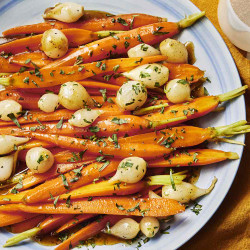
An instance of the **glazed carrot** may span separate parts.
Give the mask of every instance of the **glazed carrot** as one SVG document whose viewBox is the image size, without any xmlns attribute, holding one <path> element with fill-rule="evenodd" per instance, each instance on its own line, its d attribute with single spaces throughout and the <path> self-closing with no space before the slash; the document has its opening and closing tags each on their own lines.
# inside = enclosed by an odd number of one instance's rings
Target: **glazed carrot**
<svg viewBox="0 0 250 250">
<path fill-rule="evenodd" d="M 9 65 L 15 64 L 16 65 L 24 67 L 28 67 L 22 69 L 27 70 L 30 68 L 32 68 L 39 67 L 40 68 L 54 61 L 51 59 L 45 55 L 46 54 L 41 51 L 36 51 L 34 52 L 25 52 L 14 55 L 9 58 Z M 6 72 L 12 72 L 7 69 Z"/>
<path fill-rule="evenodd" d="M 112 74 L 108 75 L 104 74 L 105 75 L 97 75 L 90 78 L 98 81 L 105 82 L 116 85 L 120 86 L 125 83 L 128 79 L 125 77 L 119 74 Z"/>
<path fill-rule="evenodd" d="M 63 109 L 59 110 L 54 111 L 56 112 L 50 113 L 46 113 L 42 111 L 34 111 L 28 112 L 27 116 L 22 117 L 18 118 L 18 122 L 21 124 L 32 123 L 37 122 L 37 118 L 40 122 L 47 121 L 59 121 L 62 117 L 66 120 L 70 119 L 74 113 L 74 111 L 71 111 L 66 109 Z M 12 125 L 14 124 L 11 120 L 10 122 L 0 121 L 0 126 L 8 126 L 12 124 Z"/>
<path fill-rule="evenodd" d="M 5 195 L 0 195 L 0 204 L 3 205 L 1 204 L 17 203 L 21 202 L 23 198 L 24 198 L 28 191 L 24 191 L 19 193 L 13 194 L 14 193 L 9 193 Z"/>
<path fill-rule="evenodd" d="M 13 135 L 18 135 L 25 131 L 36 131 L 40 133 L 53 134 L 69 136 L 89 136 L 95 134 L 99 136 L 111 136 L 116 132 L 117 136 L 131 135 L 140 134 L 152 131 L 174 124 L 179 120 L 183 121 L 183 117 L 174 118 L 166 120 L 158 121 L 151 121 L 144 118 L 131 115 L 119 115 L 117 116 L 101 117 L 97 120 L 90 126 L 84 128 L 72 126 L 68 122 L 64 122 L 59 129 L 56 122 L 49 122 L 43 123 L 43 126 L 36 123 L 34 123 L 23 125 L 21 129 L 16 126 L 12 126 L 0 127 L 0 134 Z"/>
<path fill-rule="evenodd" d="M 44 68 L 51 68 L 55 67 L 68 65 L 72 65 L 76 62 L 77 58 L 84 59 L 84 63 L 91 62 L 108 58 L 113 54 L 117 54 L 121 55 L 126 53 L 129 49 L 141 43 L 141 41 L 147 44 L 152 45 L 156 44 L 167 38 L 171 37 L 179 33 L 183 29 L 191 25 L 196 21 L 205 15 L 205 11 L 188 17 L 182 20 L 177 23 L 169 22 L 165 22 L 155 23 L 143 26 L 117 35 L 113 37 L 108 37 L 101 40 L 90 43 L 83 47 L 78 49 L 74 52 L 70 53 L 48 65 Z"/>
<path fill-rule="evenodd" d="M 188 120 L 200 117 L 205 115 L 216 109 L 220 103 L 230 100 L 239 96 L 245 93 L 245 90 L 249 87 L 245 85 L 232 91 L 216 96 L 206 96 L 198 98 L 184 104 L 178 104 L 167 107 L 165 107 L 164 112 L 157 112 L 152 114 L 146 115 L 143 116 L 143 117 L 152 121 L 159 121 L 163 119 L 170 119 L 175 117 L 176 118 L 183 115 L 187 116 L 187 120 Z M 139 112 L 137 111 L 133 114 L 138 114 Z M 181 122 L 181 120 L 176 122 L 176 124 Z"/>
<path fill-rule="evenodd" d="M 125 14 L 114 16 L 102 18 L 93 18 L 86 20 L 85 18 L 73 23 L 65 23 L 58 21 L 50 21 L 48 22 L 35 24 L 16 27 L 7 30 L 3 32 L 3 36 L 11 36 L 19 34 L 42 33 L 47 30 L 56 28 L 57 29 L 68 29 L 73 28 L 91 30 L 89 31 L 110 30 L 127 30 L 138 27 L 153 23 L 159 22 L 166 21 L 166 18 L 162 18 L 145 14 L 136 13 L 132 14 Z"/>
<path fill-rule="evenodd" d="M 6 43 L 0 45 L 0 52 L 3 51 L 6 53 L 18 54 L 16 53 L 35 51 L 40 49 L 41 40 L 43 35 L 42 34 L 40 35 L 36 35 L 23 38 L 19 39 Z M 105 35 L 103 32 L 95 32 L 88 30 L 74 28 L 70 28 L 68 29 L 64 29 L 62 32 L 64 33 L 68 40 L 69 47 L 78 47 L 78 46 L 86 44 L 99 39 Z M 109 34 L 107 31 L 106 34 L 107 37 Z"/>
<path fill-rule="evenodd" d="M 14 233 L 21 233 L 25 231 L 35 227 L 47 217 L 47 215 L 40 214 L 42 215 L 39 215 L 29 219 L 22 222 L 17 223 L 13 225 L 11 225 L 11 232 Z"/>
<path fill-rule="evenodd" d="M 123 58 L 104 60 L 100 62 L 96 63 L 96 62 L 78 65 L 72 66 L 67 66 L 53 69 L 49 68 L 45 68 L 40 70 L 38 74 L 34 72 L 31 75 L 30 72 L 26 71 L 22 73 L 14 74 L 7 78 L 0 78 L 0 84 L 14 88 L 30 88 L 45 87 L 49 87 L 57 85 L 64 83 L 68 81 L 76 81 L 85 79 L 95 75 L 113 71 L 122 72 L 126 71 L 129 68 L 134 67 L 148 63 L 158 62 L 166 59 L 166 57 L 161 55 L 151 56 L 142 58 Z"/>
<path fill-rule="evenodd" d="M 20 70 L 21 66 L 19 65 L 9 63 L 9 60 L 5 58 L 0 56 L 0 73 L 7 73 L 5 72 L 13 73 L 18 72 Z"/>
<path fill-rule="evenodd" d="M 73 111 L 65 109 L 60 109 L 62 110 L 56 110 L 55 112 L 51 113 L 46 113 L 42 111 L 31 111 L 27 113 L 28 114 L 24 116 L 17 119 L 20 125 L 25 124 L 32 123 L 36 123 L 36 126 L 40 125 L 41 126 L 42 125 L 38 124 L 38 120 L 42 123 L 49 121 L 58 121 L 62 119 L 65 121 L 71 118 L 75 111 Z M 111 115 L 120 115 L 124 113 L 116 106 L 116 105 L 108 103 L 107 103 L 100 108 L 97 109 L 103 111 L 103 113 L 99 116 L 101 117 L 105 117 Z M 0 127 L 14 125 L 13 121 L 0 121 Z"/>
<path fill-rule="evenodd" d="M 5 91 L 0 91 L 0 101 L 8 99 L 14 100 L 19 103 L 21 104 L 23 109 L 38 109 L 38 101 L 40 98 L 40 96 L 36 94 L 21 92 L 23 91 L 19 91 L 3 90 Z"/>
<path fill-rule="evenodd" d="M 22 145 L 18 146 L 18 150 L 20 151 L 21 150 L 25 150 L 35 147 L 41 147 L 41 146 L 46 148 L 50 148 L 55 146 L 54 145 L 43 141 L 37 140 L 30 140 L 30 141 Z"/>
<path fill-rule="evenodd" d="M 134 194 L 140 191 L 144 188 L 146 188 L 147 184 L 145 181 L 141 181 L 133 184 L 125 183 L 120 183 L 118 182 L 114 184 L 107 181 L 101 181 L 101 182 L 90 184 L 87 185 L 74 190 L 66 194 L 62 194 L 59 198 L 59 200 L 63 200 L 68 198 L 70 196 L 71 199 L 75 199 L 87 197 L 98 196 L 112 196 L 113 194 L 120 195 L 125 195 Z"/>
<path fill-rule="evenodd" d="M 141 135 L 135 143 L 130 137 L 126 137 L 127 141 L 121 144 L 120 144 L 116 138 L 117 136 L 116 134 L 112 136 L 114 138 L 106 139 L 99 143 L 86 139 L 72 138 L 74 137 L 56 135 L 52 134 L 43 134 L 34 132 L 22 131 L 18 131 L 15 135 L 22 136 L 27 136 L 52 143 L 60 147 L 76 150 L 87 150 L 86 154 L 100 155 L 99 154 L 100 149 L 104 154 L 114 155 L 119 158 L 123 158 L 131 156 L 135 156 L 142 157 L 149 159 L 155 158 L 161 156 L 165 154 L 169 154 L 172 150 L 171 148 L 167 148 L 161 144 L 157 144 L 154 140 L 154 133 L 153 133 L 145 137 L 147 138 L 146 142 L 143 137 L 148 134 Z M 211 133 L 210 130 L 199 130 L 199 128 L 195 128 L 194 131 L 197 130 L 196 134 L 197 133 L 202 134 L 202 133 L 207 134 Z M 196 145 L 196 141 L 193 142 L 194 138 L 193 137 L 191 141 Z M 143 142 L 145 141 L 145 144 L 141 145 L 141 142 Z M 150 151 L 148 155 L 144 153 Z M 124 139 L 120 139 L 121 142 Z"/>
<path fill-rule="evenodd" d="M 42 201 L 45 201 L 50 198 L 50 194 L 55 197 L 63 193 L 68 190 L 77 188 L 81 186 L 85 185 L 91 182 L 96 179 L 103 177 L 116 171 L 119 161 L 112 161 L 108 164 L 102 163 L 101 162 L 93 163 L 79 170 L 79 173 L 72 171 L 58 177 L 54 179 L 49 180 L 46 182 L 30 190 L 29 191 L 26 196 L 26 202 L 30 203 L 34 203 Z"/>
<path fill-rule="evenodd" d="M 177 201 L 170 199 L 135 199 L 131 197 L 103 197 L 99 198 L 94 198 L 90 201 L 86 199 L 71 200 L 71 206 L 69 206 L 63 202 L 57 202 L 56 207 L 51 203 L 44 203 L 32 205 L 20 204 L 12 204 L 0 206 L 0 211 L 13 211 L 11 212 L 19 211 L 36 213 L 53 214 L 73 214 L 86 213 L 120 215 L 125 215 L 142 216 L 142 215 L 155 217 L 164 216 L 168 216 L 176 214 L 185 211 L 185 206 L 181 205 Z"/>
<path fill-rule="evenodd" d="M 0 214 L 0 227 L 8 226 L 13 224 L 21 222 L 31 218 L 37 216 L 37 214 L 21 212 L 22 211 L 19 211 L 14 213 L 8 212 L 2 212 Z"/>
<path fill-rule="evenodd" d="M 46 217 L 46 219 L 41 222 L 38 227 L 35 227 L 26 231 L 23 232 L 13 237 L 8 239 L 5 244 L 4 247 L 11 246 L 18 244 L 21 241 L 34 236 L 38 234 L 45 234 L 50 232 L 60 227 L 61 223 L 64 223 L 74 217 L 71 215 L 63 215 L 59 214 L 57 215 L 51 215 Z"/>
<path fill-rule="evenodd" d="M 149 168 L 166 167 L 171 167 L 194 166 L 198 166 L 210 164 L 215 163 L 229 159 L 238 159 L 239 157 L 237 153 L 231 152 L 225 152 L 220 150 L 210 149 L 186 149 L 188 150 L 176 151 L 168 155 L 165 159 L 161 159 L 153 161 L 148 162 L 149 166 Z"/>
<path fill-rule="evenodd" d="M 163 63 L 163 65 L 167 67 L 169 70 L 170 71 L 169 76 L 169 80 L 176 79 L 186 79 L 191 83 L 196 82 L 201 79 L 204 75 L 204 71 L 201 70 L 197 67 L 193 65 L 189 64 L 181 64 L 167 63 Z"/>
<path fill-rule="evenodd" d="M 66 230 L 68 230 L 80 223 L 94 217 L 95 216 L 97 215 L 87 214 L 80 214 L 82 215 L 77 215 L 73 218 L 67 222 L 59 228 L 56 231 L 57 234 L 62 232 Z"/>
<path fill-rule="evenodd" d="M 33 186 L 44 182 L 60 175 L 61 174 L 63 174 L 72 170 L 83 166 L 89 164 L 94 161 L 94 159 L 92 160 L 87 160 L 77 163 L 57 164 L 44 174 L 35 174 L 31 175 L 23 180 L 22 182 L 23 186 L 20 190 L 24 190 L 29 188 Z M 1 200 L 0 202 L 1 204 Z"/>
<path fill-rule="evenodd" d="M 106 227 L 106 226 L 108 222 L 110 226 L 113 226 L 115 223 L 124 218 L 124 216 L 118 216 L 108 215 L 101 218 L 97 221 L 93 222 L 86 226 L 81 229 L 71 236 L 66 240 L 54 249 L 57 250 L 67 250 L 78 245 L 82 241 L 86 240 L 98 234 L 102 230 Z"/>
</svg>

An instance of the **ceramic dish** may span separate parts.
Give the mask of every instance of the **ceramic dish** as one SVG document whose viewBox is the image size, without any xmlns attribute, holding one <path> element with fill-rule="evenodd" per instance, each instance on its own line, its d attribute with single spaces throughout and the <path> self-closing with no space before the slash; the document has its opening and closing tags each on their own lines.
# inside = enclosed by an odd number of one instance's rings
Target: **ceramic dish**
<svg viewBox="0 0 250 250">
<path fill-rule="evenodd" d="M 169 234 L 160 235 L 149 241 L 147 244 L 143 245 L 141 249 L 175 249 L 181 246 L 199 231 L 213 215 L 220 205 L 227 194 L 237 172 L 241 160 L 220 163 L 203 167 L 198 181 L 196 186 L 207 188 L 215 175 L 219 179 L 212 193 L 197 201 L 202 205 L 202 210 L 198 216 L 189 209 L 184 213 L 176 216 L 170 223 Z M 195 49 L 197 60 L 195 64 L 201 69 L 206 70 L 206 75 L 212 82 L 205 85 L 211 95 L 221 94 L 241 86 L 240 78 L 233 60 L 223 40 L 215 28 L 207 18 L 204 18 L 193 26 L 181 33 L 178 39 L 183 42 L 188 41 L 193 41 L 195 45 Z M 181 19 L 186 15 L 192 14 L 200 10 L 190 2 L 181 0 L 136 0 L 138 1 L 128 0 L 119 1 L 115 0 L 73 0 L 82 4 L 87 9 L 91 9 L 107 11 L 113 13 L 134 13 L 138 12 L 165 17 L 172 21 L 177 21 Z M 1 0 L 0 5 L 0 32 L 8 28 L 15 26 L 40 22 L 43 10 L 57 2 L 53 0 Z M 199 126 L 203 127 L 224 125 L 245 119 L 245 107 L 244 98 L 240 97 L 227 104 L 225 112 L 214 113 L 198 119 Z M 237 152 L 241 158 L 243 147 L 232 144 L 221 143 L 223 144 L 210 144 L 209 147 L 228 151 Z M 46 247 L 30 241 L 25 241 L 24 243 L 11 249 L 25 250 L 32 249 L 52 249 L 52 247 Z M 2 246 L 11 234 L 1 229 L 0 234 L 0 245 Z M 118 245 L 112 246 L 96 246 L 96 249 L 117 249 Z M 244 135 L 235 138 L 239 141 L 244 141 Z M 127 246 L 126 249 L 135 249 L 131 246 Z"/>
</svg>

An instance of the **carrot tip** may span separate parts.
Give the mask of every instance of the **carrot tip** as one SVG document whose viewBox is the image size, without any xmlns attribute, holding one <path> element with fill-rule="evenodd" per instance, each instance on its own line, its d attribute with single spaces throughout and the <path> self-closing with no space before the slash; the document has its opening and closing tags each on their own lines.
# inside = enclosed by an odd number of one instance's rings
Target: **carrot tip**
<svg viewBox="0 0 250 250">
<path fill-rule="evenodd" d="M 226 152 L 226 154 L 227 158 L 231 160 L 238 159 L 239 159 L 239 155 L 237 153 L 233 152 Z"/>
</svg>

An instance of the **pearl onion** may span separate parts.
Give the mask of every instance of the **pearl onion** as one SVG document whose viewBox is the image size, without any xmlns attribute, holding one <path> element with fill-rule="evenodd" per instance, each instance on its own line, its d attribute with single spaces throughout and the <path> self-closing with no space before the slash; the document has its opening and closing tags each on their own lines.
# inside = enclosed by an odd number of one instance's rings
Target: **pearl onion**
<svg viewBox="0 0 250 250">
<path fill-rule="evenodd" d="M 29 150 L 26 155 L 26 164 L 29 169 L 34 173 L 44 173 L 48 171 L 52 166 L 54 162 L 54 157 L 52 153 L 48 150 L 42 147 L 36 147 Z"/>
<path fill-rule="evenodd" d="M 175 79 L 170 81 L 169 81 L 165 87 L 165 90 L 164 90 L 169 101 L 173 103 L 179 103 L 184 102 L 189 100 L 190 98 L 191 91 L 189 83 L 187 81 L 180 79 Z"/>
<path fill-rule="evenodd" d="M 141 180 L 144 176 L 146 172 L 147 167 L 147 163 L 143 158 L 137 157 L 130 157 L 123 159 L 118 166 L 116 174 L 110 179 L 110 182 L 120 181 L 128 183 L 136 183 Z"/>
<path fill-rule="evenodd" d="M 159 221 L 156 218 L 152 217 L 144 217 L 140 222 L 140 228 L 142 232 L 145 236 L 150 238 L 155 236 L 158 231 L 159 231 L 160 225 Z"/>
<path fill-rule="evenodd" d="M 134 47 L 130 49 L 129 49 L 127 53 L 129 58 L 134 57 L 142 57 L 151 56 L 160 55 L 160 51 L 151 46 L 147 44 L 139 44 Z"/>
<path fill-rule="evenodd" d="M 59 58 L 63 56 L 67 53 L 68 49 L 68 40 L 66 36 L 65 36 L 63 32 L 57 29 L 51 29 L 44 32 L 41 41 L 41 48 L 47 56 L 54 59 Z"/>
<path fill-rule="evenodd" d="M 166 61 L 172 63 L 187 63 L 188 61 L 188 52 L 184 44 L 183 44 L 179 41 L 172 39 L 168 38 L 161 42 L 159 47 L 162 55 L 166 56 L 167 57 Z"/>
<path fill-rule="evenodd" d="M 123 84 L 120 88 L 117 93 L 116 100 L 116 104 L 123 110 L 134 110 L 140 107 L 146 102 L 147 98 L 147 90 L 145 86 L 141 83 L 136 81 L 127 81 L 129 82 Z"/>
<path fill-rule="evenodd" d="M 130 218 L 124 218 L 117 222 L 114 226 L 110 228 L 110 232 L 111 234 L 124 239 L 132 239 L 136 237 L 140 230 L 139 224 L 134 220 Z"/>
<path fill-rule="evenodd" d="M 13 113 L 15 117 L 21 116 L 18 113 L 22 111 L 22 106 L 20 104 L 13 100 L 2 100 L 4 101 L 0 101 L 0 119 L 6 121 L 11 121 L 11 119 L 7 116 L 12 113 Z"/>
<path fill-rule="evenodd" d="M 59 104 L 59 99 L 58 95 L 52 93 L 48 93 L 46 94 L 45 94 L 40 98 L 38 102 L 38 106 L 42 111 L 47 112 L 53 112 L 58 108 Z"/>
<path fill-rule="evenodd" d="M 93 102 L 90 96 L 84 87 L 80 84 L 76 82 L 67 82 L 63 84 L 62 83 L 59 93 L 59 103 L 66 108 L 72 110 L 76 110 L 86 107 L 84 106 L 89 106 L 93 105 Z"/>
</svg>

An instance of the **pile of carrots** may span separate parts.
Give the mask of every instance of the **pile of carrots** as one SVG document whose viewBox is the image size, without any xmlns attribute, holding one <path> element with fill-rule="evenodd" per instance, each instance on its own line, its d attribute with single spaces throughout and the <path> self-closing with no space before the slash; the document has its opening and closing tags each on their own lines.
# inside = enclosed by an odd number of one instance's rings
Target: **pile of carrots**
<svg viewBox="0 0 250 250">
<path fill-rule="evenodd" d="M 161 55 L 139 58 L 128 58 L 124 56 L 129 49 L 143 42 L 152 46 L 177 34 L 186 27 L 183 21 L 177 23 L 169 22 L 162 18 L 144 14 L 128 14 L 111 16 L 98 12 L 86 12 L 86 19 L 71 23 L 65 23 L 58 21 L 47 21 L 42 23 L 16 27 L 2 32 L 5 37 L 27 35 L 0 45 L 0 73 L 4 73 L 0 79 L 0 83 L 6 87 L 0 94 L 0 100 L 16 100 L 26 111 L 24 115 L 12 121 L 0 121 L 0 135 L 8 135 L 29 137 L 30 141 L 18 147 L 18 166 L 14 175 L 0 187 L 4 190 L 0 196 L 0 227 L 10 226 L 13 233 L 21 233 L 16 242 L 14 238 L 12 244 L 33 236 L 51 233 L 58 234 L 68 231 L 83 222 L 88 222 L 86 226 L 72 234 L 69 238 L 54 249 L 63 250 L 76 246 L 81 242 L 97 235 L 109 224 L 110 227 L 123 218 L 148 216 L 155 217 L 163 217 L 177 214 L 185 211 L 185 206 L 172 199 L 148 198 L 148 190 L 158 190 L 163 184 L 149 186 L 147 177 L 166 173 L 171 167 L 177 172 L 185 171 L 184 179 L 190 177 L 190 170 L 195 167 L 238 158 L 236 153 L 204 148 L 203 142 L 213 140 L 238 143 L 226 138 L 241 133 L 249 132 L 249 128 L 244 121 L 218 128 L 202 128 L 182 124 L 188 121 L 216 111 L 220 103 L 225 102 L 244 94 L 246 86 L 227 93 L 215 96 L 202 96 L 194 98 L 187 103 L 173 104 L 166 99 L 162 87 L 148 91 L 150 96 L 142 109 L 133 112 L 121 111 L 115 103 L 115 95 L 119 88 L 127 79 L 120 74 L 141 65 L 163 61 L 167 58 Z M 54 112 L 48 113 L 38 110 L 38 99 L 48 90 L 58 94 L 60 85 L 68 81 L 77 81 L 84 86 L 97 105 L 94 109 L 103 111 L 97 120 L 90 126 L 82 128 L 73 126 L 68 123 L 74 112 L 60 107 Z M 131 156 L 143 157 L 149 165 L 145 178 L 135 184 L 120 183 L 119 187 L 106 181 L 116 173 L 120 160 Z M 68 39 L 70 49 L 64 57 L 54 60 L 46 56 L 40 49 L 41 34 L 51 28 L 61 29 Z M 49 149 L 54 154 L 55 163 L 49 171 L 42 174 L 36 174 L 26 169 L 25 162 L 27 150 L 37 146 L 42 146 Z M 170 70 L 169 79 L 190 79 L 189 83 L 195 88 L 205 79 L 203 70 L 191 64 L 164 63 Z M 105 68 L 95 67 L 98 60 Z M 34 70 L 38 70 L 39 74 L 30 74 Z M 110 37 L 109 30 L 115 31 Z M 112 20 L 124 20 L 119 23 Z M 125 41 L 129 41 L 128 45 L 124 46 Z M 114 70 L 115 65 L 119 65 L 118 69 Z"/>
</svg>

